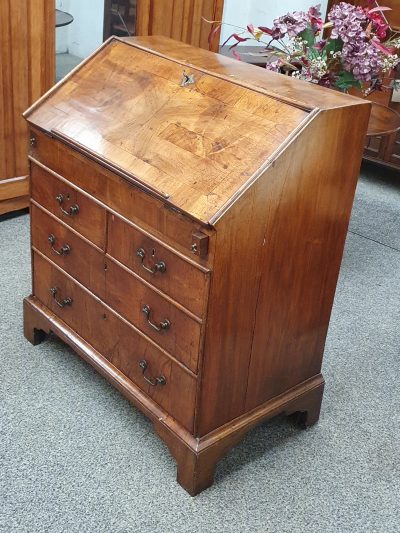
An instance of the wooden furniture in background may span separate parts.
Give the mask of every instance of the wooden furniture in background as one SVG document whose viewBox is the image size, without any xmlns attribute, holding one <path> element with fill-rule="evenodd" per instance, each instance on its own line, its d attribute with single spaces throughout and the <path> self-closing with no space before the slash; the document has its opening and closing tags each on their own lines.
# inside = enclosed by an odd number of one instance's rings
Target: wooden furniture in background
<svg viewBox="0 0 400 533">
<path fill-rule="evenodd" d="M 136 35 L 142 36 L 153 35 L 163 35 L 205 49 L 209 49 L 208 37 L 212 26 L 201 18 L 209 20 L 221 20 L 222 16 L 224 0 L 170 0 L 167 7 L 165 0 L 138 0 L 137 9 L 137 22 Z M 219 42 L 219 31 L 214 37 L 211 49 L 218 52 Z"/>
<path fill-rule="evenodd" d="M 223 0 L 171 0 L 167 2 L 163 0 L 105 0 L 104 21 L 104 40 L 113 35 L 124 37 L 134 35 L 164 35 L 202 48 L 209 49 L 208 36 L 212 27 L 209 23 L 205 22 L 203 18 L 210 20 L 222 20 Z M 218 51 L 219 32 L 215 35 L 211 47 L 212 51 Z"/>
<path fill-rule="evenodd" d="M 399 33 L 400 29 L 400 0 L 384 0 L 379 2 L 380 5 L 391 8 L 391 11 L 385 11 L 384 14 L 392 28 Z"/>
<path fill-rule="evenodd" d="M 400 169 L 400 128 L 398 125 L 400 122 L 399 116 L 393 117 L 396 121 L 397 126 L 394 132 L 388 133 L 384 132 L 378 135 L 373 135 L 367 136 L 363 157 L 365 160 L 384 165 L 385 166 L 396 169 Z"/>
<path fill-rule="evenodd" d="M 396 113 L 400 113 L 400 103 L 392 101 L 393 90 L 386 90 L 384 91 L 377 91 L 371 94 L 367 99 L 379 105 L 374 107 L 370 117 L 374 123 L 368 128 L 372 131 L 376 126 L 378 122 L 382 124 L 386 121 L 387 125 L 383 134 L 375 135 L 369 135 L 366 139 L 364 154 L 364 159 L 396 169 L 400 169 L 400 135 L 398 119 L 394 113 L 388 113 L 379 106 L 386 106 L 392 108 Z M 400 31 L 400 0 L 383 0 L 375 3 L 379 5 L 391 8 L 391 11 L 386 11 L 383 13 L 391 27 L 395 31 Z M 327 14 L 333 6 L 342 0 L 328 0 Z M 354 5 L 366 5 L 365 0 L 345 0 Z M 354 90 L 352 93 L 362 97 L 362 92 Z M 388 86 L 391 79 L 387 79 Z"/>
<path fill-rule="evenodd" d="M 103 40 L 109 39 L 108 38 L 113 35 L 120 36 L 128 36 L 135 35 L 136 31 L 136 26 L 137 6 L 138 0 L 105 0 L 104 5 L 104 21 Z"/>
<path fill-rule="evenodd" d="M 254 425 L 280 413 L 300 413 L 298 421 L 307 426 L 318 421 L 324 383 L 321 371 L 323 351 L 356 183 L 370 107 L 368 102 L 270 72 L 163 37 L 146 37 L 123 40 L 113 38 L 25 114 L 31 128 L 33 292 L 24 302 L 25 337 L 36 345 L 50 330 L 66 342 L 148 416 L 177 461 L 179 482 L 192 496 L 211 485 L 216 464 Z"/>
<path fill-rule="evenodd" d="M 0 40 L 0 202 L 0 214 L 20 209 L 28 206 L 29 200 L 27 149 L 27 126 L 22 116 L 23 111 L 34 101 L 38 99 L 54 82 L 55 51 L 54 46 L 55 23 L 54 16 L 54 0 L 16 0 L 8 1 L 0 1 L 0 19 L 1 23 Z"/>
</svg>

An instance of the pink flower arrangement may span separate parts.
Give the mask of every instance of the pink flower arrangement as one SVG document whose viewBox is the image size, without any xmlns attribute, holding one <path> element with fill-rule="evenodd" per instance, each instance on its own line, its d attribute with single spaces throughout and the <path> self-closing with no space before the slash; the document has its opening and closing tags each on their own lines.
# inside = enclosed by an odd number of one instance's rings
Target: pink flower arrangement
<svg viewBox="0 0 400 533">
<path fill-rule="evenodd" d="M 376 6 L 376 2 L 368 1 L 366 7 L 354 6 L 346 2 L 342 2 L 334 6 L 327 15 L 328 22 L 324 23 L 321 17 L 320 6 L 311 7 L 308 12 L 298 11 L 284 15 L 274 20 L 271 28 L 250 24 L 229 36 L 224 45 L 233 40 L 230 48 L 235 58 L 240 59 L 235 49 L 237 45 L 249 40 L 253 40 L 266 44 L 265 48 L 261 49 L 261 54 L 267 57 L 266 69 L 287 74 L 318 84 L 346 91 L 351 87 L 362 88 L 365 94 L 383 88 L 383 80 L 400 65 L 400 37 L 392 32 L 383 13 L 390 8 Z M 322 31 L 331 33 L 323 40 Z M 222 24 L 216 23 L 212 33 Z"/>
</svg>

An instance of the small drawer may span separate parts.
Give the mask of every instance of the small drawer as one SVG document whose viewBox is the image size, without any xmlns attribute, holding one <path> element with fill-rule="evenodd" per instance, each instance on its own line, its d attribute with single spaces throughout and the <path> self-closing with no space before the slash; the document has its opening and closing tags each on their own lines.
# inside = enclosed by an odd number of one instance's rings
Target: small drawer
<svg viewBox="0 0 400 533">
<path fill-rule="evenodd" d="M 188 216 L 178 211 L 166 201 L 142 190 L 140 186 L 97 163 L 59 140 L 44 134 L 36 129 L 31 129 L 32 144 L 30 148 L 30 157 L 46 166 L 105 205 L 173 247 L 194 261 L 206 267 L 212 266 L 215 244 L 215 233 L 213 229 L 193 220 Z"/>
<path fill-rule="evenodd" d="M 184 259 L 156 240 L 136 227 L 124 221 L 119 217 L 109 213 L 108 228 L 107 252 L 144 279 L 171 297 L 198 316 L 202 317 L 206 308 L 209 280 L 209 270 L 193 264 Z"/>
<path fill-rule="evenodd" d="M 109 358 L 113 365 L 132 381 L 179 422 L 190 431 L 193 431 L 193 423 L 195 407 L 197 380 L 194 376 L 139 334 L 134 331 L 132 327 L 119 318 L 113 315 L 107 315 L 108 325 L 108 331 L 112 340 L 112 346 L 109 353 Z"/>
<path fill-rule="evenodd" d="M 77 235 L 63 224 L 34 204 L 31 204 L 31 211 L 32 246 L 41 252 L 80 282 L 100 298 L 104 299 L 105 291 L 105 258 L 104 253 Z"/>
<path fill-rule="evenodd" d="M 100 248 L 104 250 L 105 246 L 106 232 L 106 211 L 92 200 L 69 185 L 54 176 L 37 165 L 31 162 L 31 194 L 33 199 L 69 226 L 76 230 Z"/>
<path fill-rule="evenodd" d="M 106 358 L 128 378 L 186 428 L 193 431 L 193 419 L 195 407 L 196 379 L 193 375 L 146 339 L 141 334 L 111 311 L 96 298 L 78 285 L 68 276 L 41 256 L 34 253 L 34 293 L 37 298 Z"/>
<path fill-rule="evenodd" d="M 111 259 L 107 259 L 106 272 L 106 300 L 109 305 L 185 365 L 193 372 L 197 372 L 197 367 L 200 347 L 201 331 L 201 321 L 183 310 L 146 285 L 135 275 L 127 271 Z"/>
</svg>

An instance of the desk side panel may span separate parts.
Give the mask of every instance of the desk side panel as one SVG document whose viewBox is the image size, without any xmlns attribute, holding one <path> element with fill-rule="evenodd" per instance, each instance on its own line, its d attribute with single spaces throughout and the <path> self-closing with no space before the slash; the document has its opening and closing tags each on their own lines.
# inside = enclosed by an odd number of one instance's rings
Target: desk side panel
<svg viewBox="0 0 400 533">
<path fill-rule="evenodd" d="M 370 109 L 369 105 L 358 105 L 350 108 L 320 112 L 246 194 L 242 196 L 217 226 L 217 246 L 210 300 L 197 430 L 202 436 L 320 372 L 325 341 L 361 159 L 362 150 Z"/>
</svg>

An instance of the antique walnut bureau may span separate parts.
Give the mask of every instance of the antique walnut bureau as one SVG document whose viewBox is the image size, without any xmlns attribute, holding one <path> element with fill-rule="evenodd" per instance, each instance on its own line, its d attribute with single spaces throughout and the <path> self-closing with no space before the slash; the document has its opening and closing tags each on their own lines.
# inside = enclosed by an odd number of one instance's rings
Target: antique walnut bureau
<svg viewBox="0 0 400 533">
<path fill-rule="evenodd" d="M 318 421 L 324 382 L 320 372 L 324 346 L 371 104 L 161 37 L 125 39 L 112 38 L 24 114 L 30 125 L 31 217 L 33 277 L 33 294 L 24 301 L 25 337 L 36 345 L 51 331 L 65 341 L 147 415 L 177 461 L 177 480 L 192 496 L 212 484 L 216 463 L 252 426 L 280 413 L 295 414 L 304 427 Z"/>
</svg>

